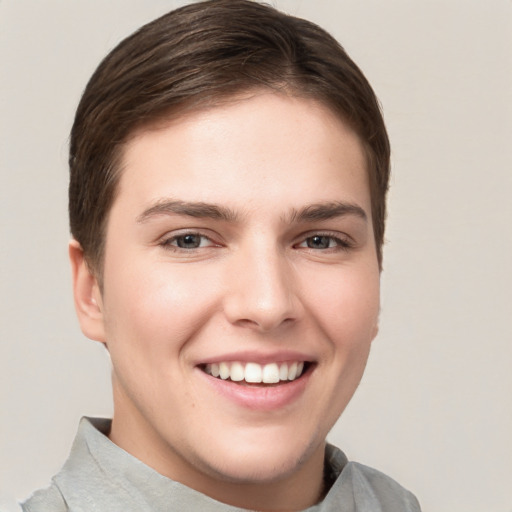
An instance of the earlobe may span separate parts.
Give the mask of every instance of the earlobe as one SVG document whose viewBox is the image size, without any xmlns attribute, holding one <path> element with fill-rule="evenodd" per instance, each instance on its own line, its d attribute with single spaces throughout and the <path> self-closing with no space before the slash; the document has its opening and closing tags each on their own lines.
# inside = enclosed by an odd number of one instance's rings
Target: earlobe
<svg viewBox="0 0 512 512">
<path fill-rule="evenodd" d="M 90 339 L 106 343 L 105 335 L 103 309 L 102 298 L 98 281 L 85 259 L 83 250 L 80 244 L 76 240 L 72 239 L 69 244 L 69 255 L 72 271 L 73 291 L 75 308 L 82 332 Z"/>
<path fill-rule="evenodd" d="M 375 320 L 375 322 L 372 329 L 372 335 L 371 333 L 372 339 L 371 337 L 372 342 L 374 341 L 377 336 L 379 332 L 380 326 L 380 312 L 381 314 L 380 299 L 379 301 L 379 308 L 377 316 Z"/>
</svg>

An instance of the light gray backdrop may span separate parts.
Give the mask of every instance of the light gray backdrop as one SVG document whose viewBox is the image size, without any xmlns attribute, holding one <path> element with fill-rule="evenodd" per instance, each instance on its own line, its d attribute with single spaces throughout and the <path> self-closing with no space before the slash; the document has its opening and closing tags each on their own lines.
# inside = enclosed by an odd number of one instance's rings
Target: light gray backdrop
<svg viewBox="0 0 512 512">
<path fill-rule="evenodd" d="M 512 512 L 512 4 L 511 0 L 275 0 L 278 7 L 317 22 L 336 36 L 366 73 L 382 101 L 393 147 L 393 177 L 385 259 L 381 328 L 362 385 L 330 438 L 352 458 L 385 471 L 417 494 L 426 512 Z M 0 309 L 0 510 L 16 510 L 15 500 L 26 497 L 35 487 L 46 485 L 65 459 L 80 415 L 110 415 L 109 361 L 102 347 L 82 337 L 74 315 L 67 258 L 66 167 L 67 138 L 75 106 L 88 77 L 104 54 L 137 26 L 184 2 L 167 0 L 0 0 L 0 272 L 1 286 Z"/>
</svg>

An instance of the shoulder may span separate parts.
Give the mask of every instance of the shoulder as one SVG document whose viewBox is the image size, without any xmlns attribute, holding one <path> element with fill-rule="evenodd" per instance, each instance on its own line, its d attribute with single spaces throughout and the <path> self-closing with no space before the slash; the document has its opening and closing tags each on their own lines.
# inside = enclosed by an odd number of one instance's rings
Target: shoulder
<svg viewBox="0 0 512 512">
<path fill-rule="evenodd" d="M 334 482 L 324 501 L 323 508 L 317 509 L 323 512 L 338 510 L 341 503 L 347 512 L 422 512 L 415 496 L 392 478 L 377 470 L 356 462 L 349 461 L 343 452 L 336 447 L 328 444 L 326 448 L 326 469 L 330 471 L 332 478 Z"/>
<path fill-rule="evenodd" d="M 351 480 L 354 497 L 355 502 L 373 503 L 381 508 L 376 508 L 366 507 L 370 510 L 382 510 L 382 512 L 420 512 L 420 506 L 415 496 L 392 478 L 377 470 L 356 462 L 349 462 L 346 466 L 343 471 Z"/>
<path fill-rule="evenodd" d="M 64 465 L 52 479 L 49 487 L 35 491 L 25 502 L 21 503 L 23 512 L 66 512 L 71 509 L 76 510 L 72 498 L 77 495 L 83 498 L 87 496 L 91 486 L 85 484 L 95 476 L 94 483 L 101 483 L 104 475 L 98 476 L 94 459 L 91 452 L 91 443 L 94 444 L 96 438 L 104 437 L 103 431 L 108 428 L 110 424 L 109 420 L 82 418 L 70 454 Z"/>
<path fill-rule="evenodd" d="M 20 505 L 23 511 L 24 512 L 67 512 L 68 508 L 62 495 L 54 483 L 53 483 L 47 488 L 36 491 L 33 495 Z"/>
</svg>

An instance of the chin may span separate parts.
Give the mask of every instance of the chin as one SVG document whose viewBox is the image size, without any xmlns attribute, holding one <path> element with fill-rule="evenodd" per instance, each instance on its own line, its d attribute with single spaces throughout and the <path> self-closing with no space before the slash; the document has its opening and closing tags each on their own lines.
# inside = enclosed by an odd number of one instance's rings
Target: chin
<svg viewBox="0 0 512 512">
<path fill-rule="evenodd" d="M 294 456 L 283 459 L 275 457 L 265 458 L 260 455 L 259 457 L 244 456 L 243 454 L 239 454 L 235 457 L 226 459 L 222 461 L 222 465 L 212 468 L 218 477 L 223 480 L 241 484 L 263 484 L 277 482 L 296 472 L 303 462 L 303 458 Z"/>
<path fill-rule="evenodd" d="M 314 444 L 300 441 L 299 437 L 289 433 L 287 441 L 269 436 L 262 442 L 261 438 L 255 436 L 248 443 L 238 443 L 234 442 L 227 444 L 227 449 L 222 450 L 222 454 L 216 453 L 210 453 L 210 463 L 206 462 L 211 472 L 215 473 L 216 477 L 226 481 L 244 484 L 262 484 L 280 481 L 297 472 L 317 451 L 321 449 L 323 459 L 324 442 Z M 293 438 L 294 442 L 290 442 Z"/>
</svg>

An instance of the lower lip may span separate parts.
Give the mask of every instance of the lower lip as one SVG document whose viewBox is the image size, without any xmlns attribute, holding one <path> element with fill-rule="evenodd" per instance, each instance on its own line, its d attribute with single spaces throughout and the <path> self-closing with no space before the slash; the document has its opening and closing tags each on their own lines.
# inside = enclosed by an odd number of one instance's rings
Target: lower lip
<svg viewBox="0 0 512 512">
<path fill-rule="evenodd" d="M 267 411 L 279 409 L 288 406 L 300 398 L 304 393 L 312 371 L 307 372 L 298 379 L 278 385 L 266 386 L 255 386 L 239 384 L 229 380 L 224 380 L 210 376 L 198 368 L 197 370 L 207 382 L 218 393 L 222 395 L 238 405 L 248 409 Z"/>
</svg>

